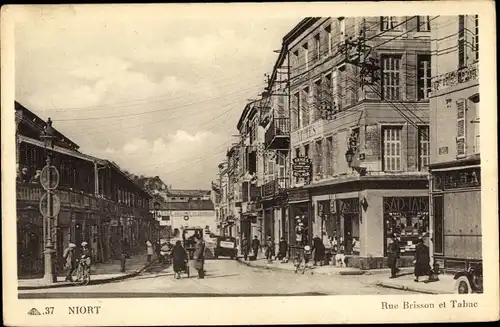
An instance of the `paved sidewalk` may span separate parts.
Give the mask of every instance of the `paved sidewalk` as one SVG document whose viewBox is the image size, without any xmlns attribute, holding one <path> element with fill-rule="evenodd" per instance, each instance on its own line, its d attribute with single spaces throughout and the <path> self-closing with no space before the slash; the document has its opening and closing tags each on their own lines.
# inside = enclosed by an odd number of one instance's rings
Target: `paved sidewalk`
<svg viewBox="0 0 500 327">
<path fill-rule="evenodd" d="M 389 269 L 385 269 L 363 270 L 357 268 L 347 267 L 336 267 L 332 265 L 324 266 L 317 266 L 315 267 L 310 264 L 310 269 L 306 270 L 306 273 L 309 273 L 321 275 L 364 275 L 385 274 L 389 275 Z M 282 263 L 279 261 L 273 261 L 272 263 L 268 263 L 264 258 L 257 259 L 256 261 L 246 261 L 240 257 L 238 259 L 239 262 L 248 266 L 253 267 L 274 270 L 295 271 L 294 265 L 290 262 L 286 263 Z M 409 268 L 403 268 L 400 270 L 405 271 Z"/>
<path fill-rule="evenodd" d="M 431 282 L 414 282 L 415 276 L 412 274 L 405 274 L 392 280 L 388 278 L 378 281 L 377 285 L 382 287 L 389 288 L 412 291 L 417 292 L 428 294 L 454 294 L 454 280 L 452 275 L 439 275 L 439 281 Z"/>
<path fill-rule="evenodd" d="M 91 267 L 91 279 L 89 285 L 98 284 L 116 281 L 137 276 L 139 274 L 151 265 L 146 261 L 146 254 L 131 255 L 131 258 L 127 259 L 125 272 L 120 272 L 121 265 L 120 260 L 116 260 L 106 263 L 100 263 L 96 264 Z M 48 284 L 42 279 L 18 279 L 18 290 L 42 289 L 47 288 L 53 288 L 75 286 L 75 284 L 66 281 L 64 276 L 58 276 L 57 283 Z M 153 259 L 151 264 L 157 261 Z"/>
</svg>

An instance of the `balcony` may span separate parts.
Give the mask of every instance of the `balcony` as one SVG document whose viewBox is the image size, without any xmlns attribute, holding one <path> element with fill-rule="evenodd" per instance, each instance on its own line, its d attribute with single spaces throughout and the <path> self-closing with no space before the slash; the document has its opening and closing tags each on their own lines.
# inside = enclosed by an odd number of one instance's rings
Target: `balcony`
<svg viewBox="0 0 500 327">
<path fill-rule="evenodd" d="M 279 150 L 288 150 L 290 143 L 290 119 L 283 117 L 281 118 L 274 118 L 271 122 L 269 127 L 265 133 L 265 144 L 268 149 Z"/>
<path fill-rule="evenodd" d="M 265 199 L 271 198 L 277 195 L 284 193 L 289 186 L 289 178 L 285 177 L 281 178 L 278 178 L 263 185 L 262 188 L 261 195 L 262 193 L 262 198 Z"/>
<path fill-rule="evenodd" d="M 134 207 L 112 201 L 81 192 L 70 189 L 64 189 L 63 188 L 55 190 L 55 194 L 59 197 L 62 206 L 69 206 L 76 208 L 98 211 L 113 213 L 119 212 L 123 214 L 137 215 L 139 212 L 142 214 L 147 211 L 147 208 Z M 38 204 L 41 198 L 46 192 L 39 184 L 22 184 L 18 183 L 16 186 L 17 190 L 16 199 L 18 201 L 24 202 L 26 205 L 38 208 Z"/>
</svg>

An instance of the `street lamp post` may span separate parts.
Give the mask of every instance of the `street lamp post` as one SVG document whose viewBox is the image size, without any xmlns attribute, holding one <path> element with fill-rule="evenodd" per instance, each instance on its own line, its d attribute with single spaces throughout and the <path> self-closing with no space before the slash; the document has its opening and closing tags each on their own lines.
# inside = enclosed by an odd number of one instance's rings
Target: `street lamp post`
<svg viewBox="0 0 500 327">
<path fill-rule="evenodd" d="M 40 183 L 47 193 L 40 199 L 40 210 L 43 216 L 45 235 L 44 266 L 44 276 L 43 278 L 46 283 L 55 283 L 57 279 L 54 255 L 55 257 L 54 241 L 52 237 L 53 229 L 53 221 L 59 213 L 60 209 L 60 200 L 54 192 L 58 185 L 59 181 L 59 174 L 56 168 L 51 163 L 51 159 L 48 150 L 47 151 L 48 146 L 54 147 L 53 141 L 55 137 L 51 119 L 49 118 L 41 137 L 44 141 L 44 148 L 46 157 L 46 166 L 43 168 L 40 179 Z"/>
</svg>

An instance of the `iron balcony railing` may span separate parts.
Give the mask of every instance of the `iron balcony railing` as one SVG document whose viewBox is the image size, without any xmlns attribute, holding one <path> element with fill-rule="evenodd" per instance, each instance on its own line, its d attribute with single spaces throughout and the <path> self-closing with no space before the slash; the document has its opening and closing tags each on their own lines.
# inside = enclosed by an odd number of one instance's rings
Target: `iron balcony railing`
<svg viewBox="0 0 500 327">
<path fill-rule="evenodd" d="M 274 118 L 271 123 L 265 134 L 265 140 L 267 146 L 271 145 L 278 138 L 286 138 L 290 136 L 290 119 L 285 117 L 278 118 Z"/>
<path fill-rule="evenodd" d="M 286 190 L 289 186 L 289 178 L 287 177 L 283 177 L 281 178 L 277 178 L 267 183 L 265 183 L 262 187 L 262 196 L 263 198 L 270 197 L 274 196 L 286 191 Z"/>
</svg>

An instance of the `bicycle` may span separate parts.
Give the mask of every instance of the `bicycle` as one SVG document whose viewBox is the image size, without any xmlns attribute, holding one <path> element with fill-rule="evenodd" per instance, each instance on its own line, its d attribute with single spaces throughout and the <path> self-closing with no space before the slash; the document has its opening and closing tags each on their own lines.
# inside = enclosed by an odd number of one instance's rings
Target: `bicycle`
<svg viewBox="0 0 500 327">
<path fill-rule="evenodd" d="M 71 273 L 71 280 L 73 284 L 81 286 L 86 286 L 90 281 L 90 268 L 83 260 L 79 260 L 77 264 L 77 268 Z"/>
<path fill-rule="evenodd" d="M 295 272 L 296 274 L 299 270 L 303 275 L 308 267 L 308 264 L 310 259 L 310 255 L 309 251 L 311 251 L 307 249 L 301 253 L 299 251 L 295 256 L 295 257 L 293 261 L 293 265 L 295 266 Z"/>
</svg>

